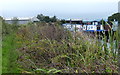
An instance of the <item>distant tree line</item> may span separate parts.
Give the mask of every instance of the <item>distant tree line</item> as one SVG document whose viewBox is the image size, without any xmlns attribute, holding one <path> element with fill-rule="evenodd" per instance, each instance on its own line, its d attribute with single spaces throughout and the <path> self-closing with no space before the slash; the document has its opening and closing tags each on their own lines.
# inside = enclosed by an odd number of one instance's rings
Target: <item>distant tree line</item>
<svg viewBox="0 0 120 75">
<path fill-rule="evenodd" d="M 51 17 L 43 15 L 44 14 L 38 14 L 37 17 L 38 18 L 40 22 L 48 22 L 46 23 L 51 22 L 56 22 L 57 20 L 56 16 Z"/>
<path fill-rule="evenodd" d="M 120 24 L 120 13 L 117 13 L 113 14 L 113 15 L 108 17 L 108 21 L 114 21 L 115 20 L 119 22 L 119 26 Z"/>
</svg>

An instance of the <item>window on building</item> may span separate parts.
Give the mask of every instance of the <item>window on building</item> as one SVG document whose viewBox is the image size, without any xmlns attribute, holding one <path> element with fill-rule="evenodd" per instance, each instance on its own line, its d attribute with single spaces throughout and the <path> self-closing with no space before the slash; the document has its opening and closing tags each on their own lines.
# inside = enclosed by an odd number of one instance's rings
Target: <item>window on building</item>
<svg viewBox="0 0 120 75">
<path fill-rule="evenodd" d="M 100 30 L 100 26 L 96 28 L 98 29 L 96 30 Z"/>
</svg>

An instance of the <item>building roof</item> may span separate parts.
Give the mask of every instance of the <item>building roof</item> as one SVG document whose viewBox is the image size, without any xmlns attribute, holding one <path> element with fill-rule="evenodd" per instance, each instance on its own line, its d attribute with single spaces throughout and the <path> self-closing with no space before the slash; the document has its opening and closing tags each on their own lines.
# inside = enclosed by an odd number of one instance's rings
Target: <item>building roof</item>
<svg viewBox="0 0 120 75">
<path fill-rule="evenodd" d="M 32 23 L 34 21 L 38 21 L 40 20 L 36 17 L 35 17 L 31 18 Z"/>
<path fill-rule="evenodd" d="M 17 17 L 18 20 L 30 20 L 32 18 L 24 17 Z M 6 20 L 13 20 L 13 18 L 3 18 Z"/>
<path fill-rule="evenodd" d="M 69 20 L 74 21 L 82 21 L 82 19 L 66 19 L 66 21 L 71 21 Z"/>
<path fill-rule="evenodd" d="M 40 21 L 35 17 L 18 17 L 17 19 L 20 21 Z M 13 18 L 3 18 L 6 20 L 11 20 L 12 22 Z"/>
</svg>

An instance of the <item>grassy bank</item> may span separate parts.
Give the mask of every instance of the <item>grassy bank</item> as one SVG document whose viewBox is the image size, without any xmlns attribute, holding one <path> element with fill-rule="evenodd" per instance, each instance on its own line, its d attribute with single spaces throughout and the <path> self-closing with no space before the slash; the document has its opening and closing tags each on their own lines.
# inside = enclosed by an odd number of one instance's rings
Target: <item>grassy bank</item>
<svg viewBox="0 0 120 75">
<path fill-rule="evenodd" d="M 18 56 L 16 49 L 16 43 L 15 34 L 9 34 L 11 35 L 7 35 L 3 37 L 2 46 L 2 73 L 17 73 L 18 71 L 17 64 L 16 60 Z"/>
</svg>

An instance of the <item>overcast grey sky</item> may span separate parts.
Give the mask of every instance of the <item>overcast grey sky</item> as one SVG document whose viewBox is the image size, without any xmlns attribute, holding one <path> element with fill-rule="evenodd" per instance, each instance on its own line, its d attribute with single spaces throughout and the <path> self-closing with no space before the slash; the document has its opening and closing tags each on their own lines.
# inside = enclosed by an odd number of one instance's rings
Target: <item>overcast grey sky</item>
<svg viewBox="0 0 120 75">
<path fill-rule="evenodd" d="M 58 18 L 67 19 L 72 18 L 77 19 L 81 19 L 92 20 L 106 18 L 114 13 L 118 12 L 118 1 L 120 0 L 0 0 L 0 15 L 6 18 L 17 17 L 32 17 L 37 15 L 38 14 L 42 14 L 50 16 L 54 16 L 55 14 Z"/>
</svg>

